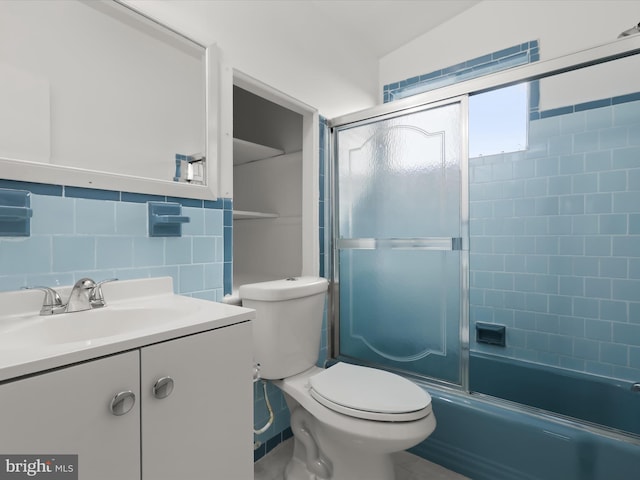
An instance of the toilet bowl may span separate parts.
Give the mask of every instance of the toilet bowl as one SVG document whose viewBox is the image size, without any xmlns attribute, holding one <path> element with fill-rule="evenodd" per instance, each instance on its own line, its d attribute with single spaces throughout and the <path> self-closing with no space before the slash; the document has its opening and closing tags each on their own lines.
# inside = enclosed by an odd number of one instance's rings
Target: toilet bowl
<svg viewBox="0 0 640 480">
<path fill-rule="evenodd" d="M 381 370 L 340 362 L 326 369 L 315 366 L 319 351 L 319 344 L 327 281 L 320 278 L 301 277 L 241 286 L 239 292 L 244 306 L 257 310 L 254 325 L 254 356 L 261 369 L 261 376 L 272 381 L 284 394 L 291 416 L 290 422 L 294 438 L 294 450 L 285 472 L 285 480 L 395 480 L 391 454 L 414 446 L 428 437 L 435 430 L 436 420 L 431 408 L 431 396 L 417 385 L 401 376 Z"/>
<path fill-rule="evenodd" d="M 295 441 L 292 461 L 288 464 L 285 478 L 289 480 L 310 480 L 318 478 L 340 480 L 354 479 L 390 480 L 395 478 L 390 454 L 415 446 L 428 437 L 435 429 L 436 421 L 431 409 L 431 397 L 416 385 L 402 377 L 383 371 L 343 363 L 339 363 L 326 370 L 314 367 L 300 374 L 273 383 L 283 391 L 292 417 L 291 425 Z M 324 470 L 318 471 L 318 463 L 325 464 Z M 309 435 L 309 439 L 300 438 Z"/>
</svg>

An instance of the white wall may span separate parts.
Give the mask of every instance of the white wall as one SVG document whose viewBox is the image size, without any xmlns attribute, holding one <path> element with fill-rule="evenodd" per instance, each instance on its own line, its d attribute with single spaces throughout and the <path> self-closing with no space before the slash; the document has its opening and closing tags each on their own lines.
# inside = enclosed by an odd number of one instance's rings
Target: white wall
<svg viewBox="0 0 640 480">
<path fill-rule="evenodd" d="M 244 164 L 234 167 L 234 209 L 278 214 L 278 218 L 272 219 L 242 220 L 234 221 L 234 272 L 235 282 L 248 274 L 274 278 L 300 275 L 302 268 L 302 152 L 289 154 Z"/>
<path fill-rule="evenodd" d="M 323 115 L 329 118 L 372 106 L 377 100 L 377 59 L 370 53 L 356 46 L 352 46 L 336 32 L 326 30 L 320 12 L 312 17 L 307 14 L 306 2 L 288 1 L 251 1 L 235 2 L 231 0 L 205 1 L 181 0 L 125 0 L 129 5 L 205 45 L 217 44 L 224 53 L 226 61 L 234 68 L 317 109 Z"/>
<path fill-rule="evenodd" d="M 288 153 L 301 151 L 303 146 L 302 129 L 302 115 L 301 115 L 238 87 L 234 87 L 233 100 L 233 131 L 234 137 L 251 142 L 276 148 Z"/>
<path fill-rule="evenodd" d="M 48 80 L 4 62 L 0 59 L 0 120 L 0 157 L 12 159 L 21 159 L 38 162 L 49 163 L 51 159 L 50 88 Z"/>
<path fill-rule="evenodd" d="M 600 0 L 579 1 L 563 0 L 486 0 L 384 57 L 380 61 L 380 71 L 378 93 L 379 99 L 384 85 L 430 72 L 531 40 L 540 40 L 540 59 L 545 60 L 614 40 L 623 31 L 640 22 L 640 1 Z"/>
<path fill-rule="evenodd" d="M 541 60 L 555 57 L 615 39 L 619 33 L 640 22 L 640 0 L 486 0 L 378 60 L 372 54 L 342 38 L 338 31 L 327 31 L 321 14 L 305 17 L 303 2 L 275 0 L 269 1 L 124 0 L 130 5 L 204 44 L 218 43 L 232 67 L 316 108 L 324 116 L 331 118 L 370 107 L 382 101 L 382 87 L 387 84 L 429 72 L 530 40 L 539 39 Z"/>
<path fill-rule="evenodd" d="M 539 110 L 541 111 L 629 94 L 640 91 L 640 85 L 637 79 L 637 74 L 640 70 L 640 55 L 632 56 L 551 77 L 542 79 L 540 83 L 540 99 Z"/>
</svg>

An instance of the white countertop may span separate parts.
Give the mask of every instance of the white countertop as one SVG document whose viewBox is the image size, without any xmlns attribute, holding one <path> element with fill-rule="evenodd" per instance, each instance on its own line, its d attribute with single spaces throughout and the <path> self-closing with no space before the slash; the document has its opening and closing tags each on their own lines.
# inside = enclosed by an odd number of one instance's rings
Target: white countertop
<svg viewBox="0 0 640 480">
<path fill-rule="evenodd" d="M 255 319 L 255 310 L 173 294 L 171 277 L 111 282 L 104 285 L 103 290 L 107 306 L 97 310 L 44 316 L 38 316 L 44 293 L 37 290 L 24 290 L 13 292 L 0 292 L 0 381 L 3 381 L 105 356 L 184 336 L 224 327 Z M 70 287 L 58 289 L 62 297 L 66 300 Z M 61 342 L 67 333 L 70 340 Z M 93 327 L 100 334 L 92 335 Z M 53 340 L 48 343 L 48 335 Z"/>
</svg>

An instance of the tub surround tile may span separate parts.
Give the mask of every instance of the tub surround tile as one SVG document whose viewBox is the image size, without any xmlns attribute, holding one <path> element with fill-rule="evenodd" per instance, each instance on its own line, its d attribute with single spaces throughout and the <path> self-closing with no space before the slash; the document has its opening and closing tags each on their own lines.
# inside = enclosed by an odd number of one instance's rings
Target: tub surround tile
<svg viewBox="0 0 640 480">
<path fill-rule="evenodd" d="M 640 378 L 640 371 L 627 352 L 640 341 L 634 320 L 640 324 L 640 260 L 639 239 L 640 231 L 640 148 L 629 140 L 640 124 L 640 94 L 601 100 L 540 112 L 541 120 L 530 121 L 529 138 L 535 152 L 525 152 L 530 168 L 513 168 L 510 178 L 508 168 L 493 168 L 504 163 L 505 154 L 470 159 L 470 233 L 471 319 L 498 322 L 496 318 L 506 318 L 505 312 L 515 313 L 506 348 L 501 350 L 472 342 L 472 349 L 572 369 L 629 380 Z M 513 196 L 513 214 L 509 214 L 509 206 L 495 193 L 511 189 L 511 183 L 516 179 L 525 183 L 523 196 Z M 504 226 L 514 217 L 524 225 L 524 234 L 508 233 Z M 556 315 L 557 323 L 533 322 L 531 315 Z M 513 282 L 496 285 L 494 276 L 513 274 Z"/>
</svg>

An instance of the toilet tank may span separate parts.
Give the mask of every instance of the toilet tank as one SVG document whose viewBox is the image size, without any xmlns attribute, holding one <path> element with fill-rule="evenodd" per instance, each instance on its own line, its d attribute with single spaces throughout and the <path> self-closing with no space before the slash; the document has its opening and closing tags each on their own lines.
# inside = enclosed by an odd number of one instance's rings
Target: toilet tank
<svg viewBox="0 0 640 480">
<path fill-rule="evenodd" d="M 280 379 L 300 373 L 314 366 L 318 359 L 325 300 L 328 284 L 327 279 L 316 277 L 295 277 L 286 279 L 243 285 L 239 288 L 239 295 L 243 306 L 256 310 L 256 318 L 253 324 L 253 349 L 255 362 L 260 364 L 260 377 L 267 379 Z"/>
</svg>

